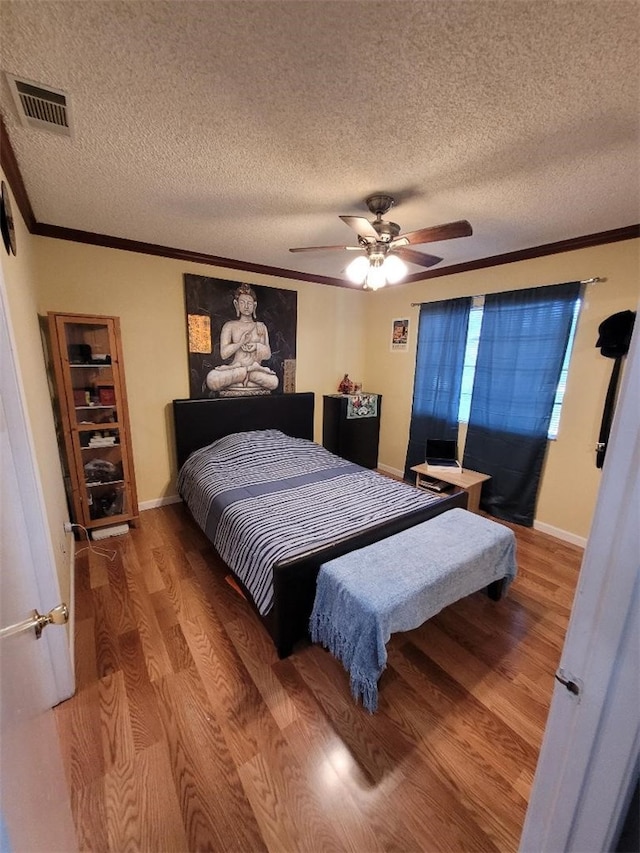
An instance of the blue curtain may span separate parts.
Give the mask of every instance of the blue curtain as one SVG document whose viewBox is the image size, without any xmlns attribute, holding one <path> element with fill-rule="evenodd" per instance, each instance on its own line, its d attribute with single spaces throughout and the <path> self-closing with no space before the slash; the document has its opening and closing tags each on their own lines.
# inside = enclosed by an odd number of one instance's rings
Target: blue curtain
<svg viewBox="0 0 640 853">
<path fill-rule="evenodd" d="M 555 396 L 572 322 L 575 302 L 580 292 L 580 282 L 486 295 L 463 466 L 491 475 L 492 479 L 484 484 L 480 507 L 498 518 L 532 527 L 541 470 L 547 447 L 547 436 Z"/>
<path fill-rule="evenodd" d="M 424 463 L 426 439 L 458 439 L 458 413 L 469 313 L 472 301 L 470 297 L 422 304 L 420 314 L 418 340 L 410 432 L 405 467 L 405 480 L 415 483 L 415 474 L 410 471 L 412 466 Z"/>
</svg>

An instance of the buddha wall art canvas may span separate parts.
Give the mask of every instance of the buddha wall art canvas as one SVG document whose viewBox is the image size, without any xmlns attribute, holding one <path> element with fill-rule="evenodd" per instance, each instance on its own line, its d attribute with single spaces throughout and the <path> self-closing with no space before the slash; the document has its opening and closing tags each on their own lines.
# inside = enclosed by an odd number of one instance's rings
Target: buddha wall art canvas
<svg viewBox="0 0 640 853">
<path fill-rule="evenodd" d="M 241 282 L 184 274 L 191 398 L 202 398 L 274 394 L 295 392 L 296 336 L 297 318 L 297 292 Z"/>
</svg>

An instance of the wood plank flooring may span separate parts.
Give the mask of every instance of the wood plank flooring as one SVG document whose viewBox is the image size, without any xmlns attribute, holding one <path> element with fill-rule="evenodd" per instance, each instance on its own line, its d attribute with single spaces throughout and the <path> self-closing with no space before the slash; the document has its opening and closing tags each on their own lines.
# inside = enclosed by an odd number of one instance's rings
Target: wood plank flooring
<svg viewBox="0 0 640 853">
<path fill-rule="evenodd" d="M 140 525 L 124 536 L 92 544 L 115 554 L 113 561 L 86 550 L 78 555 L 76 567 L 76 644 L 77 694 L 56 709 L 79 844 L 83 851 L 239 851 L 289 851 L 293 853 L 453 851 L 516 851 L 518 844 L 583 551 L 530 529 L 516 528 L 519 574 L 506 599 L 496 604 L 481 592 L 458 602 L 416 630 L 391 637 L 388 666 L 380 681 L 379 711 L 371 716 L 352 701 L 344 667 L 320 647 L 302 644 L 290 658 L 279 661 L 271 641 L 247 603 L 225 581 L 226 572 L 181 503 L 141 513 Z"/>
</svg>

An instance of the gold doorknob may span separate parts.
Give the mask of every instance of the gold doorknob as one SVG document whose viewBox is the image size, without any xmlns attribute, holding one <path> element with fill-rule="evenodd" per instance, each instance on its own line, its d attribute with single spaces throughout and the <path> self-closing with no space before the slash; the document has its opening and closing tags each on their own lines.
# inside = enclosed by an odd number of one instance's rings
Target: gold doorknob
<svg viewBox="0 0 640 853">
<path fill-rule="evenodd" d="M 43 615 L 39 614 L 36 609 L 33 614 L 34 622 L 34 626 L 37 638 L 40 638 L 43 629 L 46 625 L 51 624 L 63 625 L 67 623 L 69 618 L 69 611 L 66 603 L 62 603 Z"/>
<path fill-rule="evenodd" d="M 40 614 L 37 609 L 33 611 L 32 616 L 28 619 L 16 624 L 8 626 L 0 630 L 0 638 L 6 637 L 34 628 L 36 636 L 39 639 L 45 626 L 49 624 L 53 624 L 62 625 L 67 623 L 69 618 L 69 609 L 65 603 L 61 603 L 46 614 Z"/>
</svg>

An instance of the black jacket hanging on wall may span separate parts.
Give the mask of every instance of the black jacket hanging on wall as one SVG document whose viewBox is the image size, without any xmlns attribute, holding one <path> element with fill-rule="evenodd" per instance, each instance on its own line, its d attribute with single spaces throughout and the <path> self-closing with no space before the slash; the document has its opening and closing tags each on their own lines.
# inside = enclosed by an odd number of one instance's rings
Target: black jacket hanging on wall
<svg viewBox="0 0 640 853">
<path fill-rule="evenodd" d="M 598 443 L 596 447 L 596 465 L 598 469 L 603 467 L 607 444 L 614 412 L 622 359 L 627 354 L 630 344 L 636 312 L 628 310 L 611 315 L 599 325 L 599 335 L 596 345 L 600 349 L 603 356 L 614 359 L 614 362 L 605 401 Z"/>
</svg>

